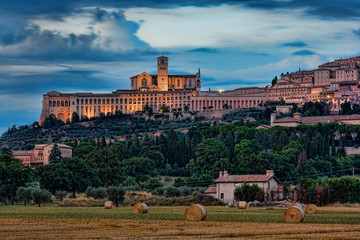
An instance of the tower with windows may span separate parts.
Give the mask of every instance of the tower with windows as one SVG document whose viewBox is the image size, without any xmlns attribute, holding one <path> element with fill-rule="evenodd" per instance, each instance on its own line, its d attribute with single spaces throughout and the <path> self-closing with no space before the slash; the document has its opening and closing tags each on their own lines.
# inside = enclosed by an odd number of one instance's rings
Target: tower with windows
<svg viewBox="0 0 360 240">
<path fill-rule="evenodd" d="M 158 87 L 160 91 L 168 91 L 168 87 L 169 83 L 168 78 L 168 57 L 162 56 L 157 58 L 157 79 Z"/>
</svg>

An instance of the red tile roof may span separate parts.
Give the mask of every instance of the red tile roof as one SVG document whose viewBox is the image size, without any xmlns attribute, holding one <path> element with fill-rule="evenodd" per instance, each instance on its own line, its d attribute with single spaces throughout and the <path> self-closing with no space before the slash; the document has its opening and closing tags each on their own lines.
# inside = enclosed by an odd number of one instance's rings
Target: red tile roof
<svg viewBox="0 0 360 240">
<path fill-rule="evenodd" d="M 210 187 L 204 192 L 207 193 L 216 193 L 217 191 L 216 187 Z"/>
<path fill-rule="evenodd" d="M 215 180 L 216 183 L 225 182 L 266 182 L 270 180 L 274 176 L 262 175 L 226 175 L 221 177 L 220 177 Z"/>
</svg>

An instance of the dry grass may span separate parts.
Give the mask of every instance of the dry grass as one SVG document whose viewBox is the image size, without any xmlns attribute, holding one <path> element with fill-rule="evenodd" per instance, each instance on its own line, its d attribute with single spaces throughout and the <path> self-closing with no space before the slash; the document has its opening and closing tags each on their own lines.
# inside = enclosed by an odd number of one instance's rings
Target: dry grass
<svg viewBox="0 0 360 240">
<path fill-rule="evenodd" d="M 251 208 L 240 210 L 236 208 L 214 207 L 205 207 L 208 213 L 207 221 L 197 222 L 187 222 L 184 218 L 185 207 L 159 207 L 145 215 L 134 214 L 131 207 L 106 210 L 102 207 L 89 207 L 69 208 L 49 206 L 45 207 L 32 207 L 14 206 L 12 207 L 0 207 L 0 239 L 41 239 L 162 239 L 359 239 L 360 233 L 360 208 L 336 207 L 319 208 L 319 212 L 314 215 L 306 215 L 304 222 L 300 224 L 284 223 L 283 216 L 285 209 L 279 209 L 267 210 L 263 208 Z"/>
<path fill-rule="evenodd" d="M 125 220 L 87 219 L 37 219 L 35 222 L 34 219 L 23 218 L 21 219 L 0 219 L 1 238 L 10 240 L 19 239 L 28 239 L 26 240 L 38 239 L 139 239 L 181 239 L 282 239 L 359 239 L 360 230 L 360 226 L 356 225 L 333 225 L 313 224 L 309 225 L 303 224 L 270 224 L 246 223 L 195 222 L 175 221 Z"/>
</svg>

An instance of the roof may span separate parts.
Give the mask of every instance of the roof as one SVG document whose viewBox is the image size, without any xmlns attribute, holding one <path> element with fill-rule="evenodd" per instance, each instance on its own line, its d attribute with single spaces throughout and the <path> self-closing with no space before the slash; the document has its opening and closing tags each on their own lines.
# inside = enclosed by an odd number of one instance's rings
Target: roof
<svg viewBox="0 0 360 240">
<path fill-rule="evenodd" d="M 303 124 L 310 124 L 308 125 L 320 123 L 339 122 L 343 122 L 355 120 L 360 120 L 360 115 L 358 114 L 353 114 L 351 115 L 345 115 L 325 116 L 319 116 L 305 117 L 301 117 L 301 120 L 297 120 L 292 117 L 289 117 L 275 120 L 273 123 L 278 123 L 295 122 Z"/>
<path fill-rule="evenodd" d="M 50 145 L 54 145 L 55 143 L 51 144 L 36 144 L 34 149 L 43 149 L 48 146 Z M 58 147 L 63 148 L 71 148 L 72 150 L 72 147 L 68 145 L 60 143 L 57 143 Z"/>
<path fill-rule="evenodd" d="M 215 180 L 216 183 L 225 182 L 266 182 L 275 176 L 263 175 L 224 175 L 226 176 L 222 176 Z"/>
<path fill-rule="evenodd" d="M 32 151 L 22 150 L 15 150 L 13 151 L 12 152 L 13 156 L 30 156 L 32 155 Z"/>
<path fill-rule="evenodd" d="M 210 187 L 204 192 L 207 193 L 216 193 L 217 191 L 216 187 Z"/>
</svg>

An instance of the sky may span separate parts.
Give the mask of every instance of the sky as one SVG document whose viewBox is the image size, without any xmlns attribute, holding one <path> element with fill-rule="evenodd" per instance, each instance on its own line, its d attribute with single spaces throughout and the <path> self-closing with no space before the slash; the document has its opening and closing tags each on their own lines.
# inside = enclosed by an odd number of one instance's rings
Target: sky
<svg viewBox="0 0 360 240">
<path fill-rule="evenodd" d="M 129 77 L 145 72 L 156 74 L 156 57 L 163 55 L 169 56 L 169 74 L 195 73 L 201 68 L 202 90 L 229 90 L 241 87 L 265 86 L 282 73 L 295 71 L 299 69 L 313 69 L 322 63 L 336 59 L 356 56 L 360 55 L 360 1 L 356 0 L 186 0 L 177 1 L 163 0 L 142 0 L 130 1 L 120 0 L 0 0 L 0 134 L 6 131 L 9 127 L 30 124 L 39 120 L 42 106 L 42 94 L 54 90 L 65 92 L 109 92 L 119 89 L 130 89 Z"/>
</svg>

